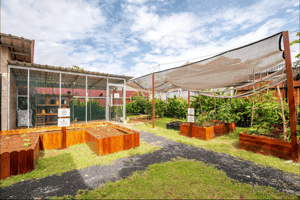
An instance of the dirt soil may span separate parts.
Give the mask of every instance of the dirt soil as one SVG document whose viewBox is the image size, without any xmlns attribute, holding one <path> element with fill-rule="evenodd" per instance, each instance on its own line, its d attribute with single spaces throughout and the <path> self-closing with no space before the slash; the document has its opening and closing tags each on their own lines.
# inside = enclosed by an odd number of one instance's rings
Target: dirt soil
<svg viewBox="0 0 300 200">
<path fill-rule="evenodd" d="M 119 135 L 123 135 L 127 134 L 117 129 L 109 127 L 110 126 L 96 126 L 98 127 L 86 128 L 85 129 L 85 130 L 99 139 L 115 136 Z"/>
<path fill-rule="evenodd" d="M 34 149 L 34 148 L 38 141 L 39 135 L 39 133 L 26 133 L 25 135 L 27 136 L 23 137 L 21 136 L 25 134 L 15 135 L 0 136 L 0 140 L 1 144 L 0 143 L 1 149 L 1 153 L 8 152 L 9 152 Z M 24 143 L 28 143 L 23 139 L 27 139 L 31 140 L 28 142 L 32 144 L 31 145 L 27 147 L 24 146 Z"/>
<path fill-rule="evenodd" d="M 268 135 L 264 134 L 246 133 L 248 134 L 258 136 L 263 136 L 279 140 L 284 141 L 284 139 L 279 137 L 282 135 L 283 135 L 283 128 L 281 127 L 274 127 L 274 129 L 270 130 L 270 133 Z"/>
<path fill-rule="evenodd" d="M 214 126 L 220 125 L 223 123 L 217 122 L 205 122 L 204 126 L 200 125 L 201 124 L 194 123 L 194 126 L 198 126 L 201 127 L 206 128 Z"/>
<path fill-rule="evenodd" d="M 129 119 L 129 123 L 151 123 L 151 120 L 146 119 L 132 118 L 133 119 Z"/>
</svg>

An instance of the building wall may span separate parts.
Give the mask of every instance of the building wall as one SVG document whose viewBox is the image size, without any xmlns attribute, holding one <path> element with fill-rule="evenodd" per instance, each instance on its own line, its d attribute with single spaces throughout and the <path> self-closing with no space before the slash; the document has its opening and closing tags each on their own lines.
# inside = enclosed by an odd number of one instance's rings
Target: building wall
<svg viewBox="0 0 300 200">
<path fill-rule="evenodd" d="M 7 106 L 8 100 L 8 67 L 7 60 L 12 60 L 9 49 L 6 47 L 1 46 L 0 49 L 0 61 L 1 59 L 0 66 L 0 72 L 2 75 L 2 89 L 1 96 L 2 94 L 1 101 L 1 126 L 2 130 L 7 130 L 8 126 L 8 110 Z"/>
</svg>

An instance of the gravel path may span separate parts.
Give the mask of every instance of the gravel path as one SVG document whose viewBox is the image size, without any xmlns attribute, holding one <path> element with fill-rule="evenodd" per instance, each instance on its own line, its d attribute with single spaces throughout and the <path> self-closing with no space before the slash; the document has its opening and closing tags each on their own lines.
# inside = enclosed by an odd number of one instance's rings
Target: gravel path
<svg viewBox="0 0 300 200">
<path fill-rule="evenodd" d="M 135 171 L 140 170 L 145 170 L 147 166 L 156 163 L 166 162 L 178 156 L 189 159 L 193 159 L 214 165 L 217 169 L 225 171 L 228 177 L 245 183 L 269 186 L 275 187 L 277 190 L 300 196 L 300 177 L 294 174 L 285 173 L 280 170 L 276 170 L 268 167 L 261 167 L 252 162 L 244 160 L 221 153 L 210 151 L 184 144 L 175 142 L 154 134 L 145 132 L 140 132 L 140 138 L 145 142 L 155 145 L 161 145 L 163 148 L 153 153 L 138 155 L 127 158 L 118 159 L 112 166 L 91 166 L 81 170 L 75 170 L 65 173 L 61 176 L 54 175 L 43 178 L 19 182 L 9 187 L 0 188 L 0 199 L 30 199 L 39 198 L 46 199 L 53 196 L 75 195 L 78 190 L 91 189 L 99 186 L 109 180 L 114 181 L 128 177 Z"/>
</svg>

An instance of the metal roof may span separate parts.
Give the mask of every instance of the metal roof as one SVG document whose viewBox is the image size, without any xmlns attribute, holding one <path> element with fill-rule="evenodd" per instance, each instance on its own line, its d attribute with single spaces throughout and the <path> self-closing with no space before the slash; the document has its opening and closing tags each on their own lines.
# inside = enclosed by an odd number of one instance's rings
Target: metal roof
<svg viewBox="0 0 300 200">
<path fill-rule="evenodd" d="M 60 72 L 64 72 L 79 73 L 83 74 L 100 76 L 122 78 L 126 79 L 126 81 L 134 77 L 129 76 L 119 75 L 117 75 L 105 73 L 97 72 L 82 70 L 73 69 L 73 68 L 58 67 L 46 65 L 42 65 L 33 63 L 28 63 L 24 62 L 14 61 L 8 60 L 8 64 L 11 65 L 22 67 L 25 67 L 39 69 L 45 69 L 52 70 Z"/>
<path fill-rule="evenodd" d="M 30 40 L 22 37 L 14 36 L 10 34 L 0 33 L 0 46 L 8 47 L 10 51 L 11 57 L 12 55 L 13 60 L 15 60 L 32 63 L 33 62 L 34 48 L 34 40 Z"/>
</svg>

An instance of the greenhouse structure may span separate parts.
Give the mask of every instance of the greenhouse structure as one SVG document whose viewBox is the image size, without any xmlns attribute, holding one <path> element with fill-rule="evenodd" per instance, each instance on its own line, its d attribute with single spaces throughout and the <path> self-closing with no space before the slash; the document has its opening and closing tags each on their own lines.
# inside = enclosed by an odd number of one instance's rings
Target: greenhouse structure
<svg viewBox="0 0 300 200">
<path fill-rule="evenodd" d="M 8 130 L 20 128 L 40 127 L 57 125 L 58 121 L 58 108 L 70 108 L 70 120 L 71 124 L 104 121 L 118 121 L 125 122 L 126 86 L 126 81 L 133 77 L 119 75 L 115 75 L 70 68 L 56 67 L 45 65 L 33 64 L 34 40 L 30 40 L 14 36 L 1 33 L 1 118 L 1 125 L 0 130 Z"/>
</svg>

